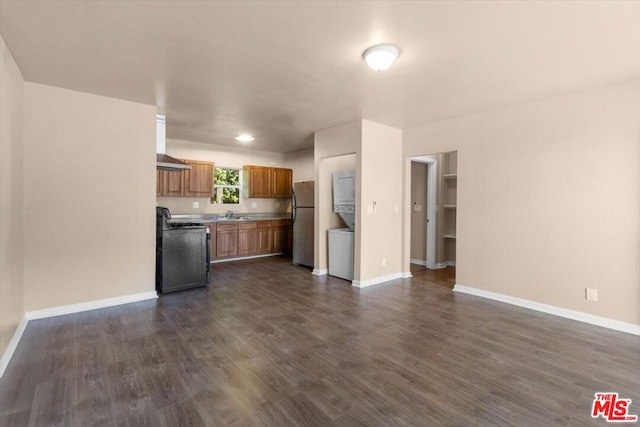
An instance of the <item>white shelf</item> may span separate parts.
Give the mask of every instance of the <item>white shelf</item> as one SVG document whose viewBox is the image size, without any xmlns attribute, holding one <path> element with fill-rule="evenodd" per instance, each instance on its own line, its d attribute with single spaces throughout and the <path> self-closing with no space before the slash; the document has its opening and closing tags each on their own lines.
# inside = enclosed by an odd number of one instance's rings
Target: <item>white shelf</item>
<svg viewBox="0 0 640 427">
<path fill-rule="evenodd" d="M 448 174 L 444 174 L 444 178 L 448 179 L 452 179 L 457 178 L 457 173 L 450 173 Z"/>
<path fill-rule="evenodd" d="M 456 235 L 454 234 L 445 234 L 443 237 L 446 239 L 456 239 Z"/>
<path fill-rule="evenodd" d="M 443 208 L 448 209 L 456 209 L 457 206 L 455 205 L 445 205 L 447 204 L 443 205 Z"/>
</svg>

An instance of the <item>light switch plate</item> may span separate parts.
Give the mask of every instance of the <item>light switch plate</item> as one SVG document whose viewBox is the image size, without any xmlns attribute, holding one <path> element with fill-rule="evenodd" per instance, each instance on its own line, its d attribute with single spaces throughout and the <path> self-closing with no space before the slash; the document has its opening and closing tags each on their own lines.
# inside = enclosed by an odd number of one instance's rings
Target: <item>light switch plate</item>
<svg viewBox="0 0 640 427">
<path fill-rule="evenodd" d="M 192 208 L 197 209 L 195 208 L 199 208 L 199 202 L 193 202 L 192 204 Z"/>
<path fill-rule="evenodd" d="M 250 205 L 251 208 L 257 208 L 257 203 L 255 202 L 251 202 Z"/>
</svg>

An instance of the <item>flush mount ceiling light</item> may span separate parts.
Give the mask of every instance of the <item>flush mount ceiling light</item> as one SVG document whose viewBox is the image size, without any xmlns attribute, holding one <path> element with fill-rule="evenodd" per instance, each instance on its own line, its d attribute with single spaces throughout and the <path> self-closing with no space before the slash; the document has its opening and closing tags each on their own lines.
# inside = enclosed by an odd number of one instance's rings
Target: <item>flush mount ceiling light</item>
<svg viewBox="0 0 640 427">
<path fill-rule="evenodd" d="M 250 142 L 254 140 L 254 138 L 252 135 L 248 134 L 241 134 L 237 136 L 236 135 L 235 139 L 240 142 Z"/>
<path fill-rule="evenodd" d="M 395 61 L 399 55 L 399 50 L 396 46 L 388 44 L 382 44 L 368 47 L 363 53 L 363 58 L 371 69 L 377 71 L 382 71 L 388 69 Z"/>
</svg>

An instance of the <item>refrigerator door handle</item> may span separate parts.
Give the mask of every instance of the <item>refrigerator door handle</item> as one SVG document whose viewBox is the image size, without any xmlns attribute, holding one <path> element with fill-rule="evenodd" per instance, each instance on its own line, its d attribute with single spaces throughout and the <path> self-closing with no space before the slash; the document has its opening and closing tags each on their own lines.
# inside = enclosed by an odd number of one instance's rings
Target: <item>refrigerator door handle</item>
<svg viewBox="0 0 640 427">
<path fill-rule="evenodd" d="M 292 191 L 292 224 L 294 224 L 295 223 L 297 207 L 296 202 L 295 191 Z"/>
</svg>

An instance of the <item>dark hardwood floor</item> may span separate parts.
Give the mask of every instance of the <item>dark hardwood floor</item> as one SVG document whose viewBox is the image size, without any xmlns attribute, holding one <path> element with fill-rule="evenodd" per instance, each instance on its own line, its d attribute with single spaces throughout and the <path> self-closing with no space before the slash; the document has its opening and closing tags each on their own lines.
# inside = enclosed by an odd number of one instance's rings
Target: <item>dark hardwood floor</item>
<svg viewBox="0 0 640 427">
<path fill-rule="evenodd" d="M 263 426 L 397 426 L 604 426 L 606 421 L 590 417 L 594 392 L 613 391 L 633 400 L 630 413 L 640 414 L 640 338 L 467 295 L 461 295 L 420 276 L 357 290 L 341 279 L 311 276 L 309 269 L 291 266 L 288 259 L 271 258 L 214 265 L 212 286 L 138 303 L 30 322 L 0 384 L 0 426 L 198 426 L 202 425 Z"/>
<path fill-rule="evenodd" d="M 425 281 L 434 284 L 446 287 L 449 289 L 453 289 L 455 285 L 455 267 L 451 267 L 451 266 L 440 269 L 431 270 L 422 265 L 414 264 L 410 264 L 410 271 L 416 280 Z"/>
</svg>

